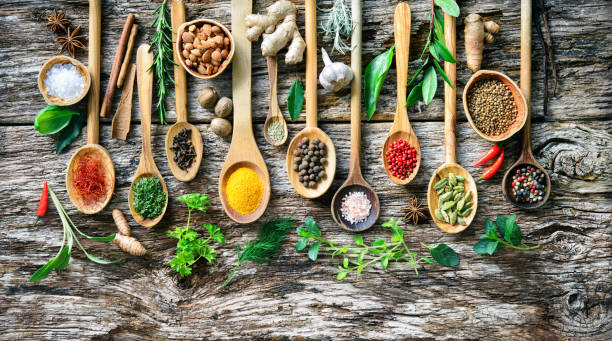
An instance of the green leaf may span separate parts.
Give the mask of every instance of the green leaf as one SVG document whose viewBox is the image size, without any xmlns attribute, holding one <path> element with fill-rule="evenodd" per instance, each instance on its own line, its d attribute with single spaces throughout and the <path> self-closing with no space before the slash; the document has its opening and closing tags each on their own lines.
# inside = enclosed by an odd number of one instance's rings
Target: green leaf
<svg viewBox="0 0 612 341">
<path fill-rule="evenodd" d="M 296 250 L 297 252 L 301 251 L 305 248 L 306 248 L 308 242 L 308 238 L 304 237 L 300 237 L 302 238 L 299 238 L 297 243 L 296 244 Z"/>
<path fill-rule="evenodd" d="M 407 87 L 410 87 L 416 80 L 418 76 L 422 71 L 423 69 L 427 64 L 429 60 L 429 57 L 427 57 L 424 62 L 415 73 L 409 82 L 408 81 Z"/>
<path fill-rule="evenodd" d="M 498 249 L 499 241 L 497 241 L 489 240 L 489 242 L 486 246 L 486 253 L 490 255 L 493 255 Z"/>
<path fill-rule="evenodd" d="M 504 239 L 508 242 L 515 246 L 521 244 L 522 240 L 522 234 L 520 229 L 517 224 L 515 220 L 508 219 L 507 222 L 504 235 Z"/>
<path fill-rule="evenodd" d="M 346 270 L 338 273 L 336 278 L 337 280 L 341 280 L 345 278 L 347 274 Z"/>
<path fill-rule="evenodd" d="M 436 60 L 434 60 L 434 63 L 438 71 L 439 71 L 443 78 L 449 86 L 453 89 L 455 89 L 455 88 L 448 77 L 447 76 Z"/>
<path fill-rule="evenodd" d="M 505 236 L 508 217 L 502 215 L 498 215 L 496 219 L 496 224 L 501 236 Z"/>
<path fill-rule="evenodd" d="M 299 117 L 302 110 L 304 99 L 304 90 L 300 81 L 299 78 L 296 78 L 291 86 L 289 91 L 289 95 L 287 101 L 287 107 L 290 115 L 291 121 L 295 121 Z"/>
<path fill-rule="evenodd" d="M 365 255 L 365 252 L 361 252 L 358 257 L 357 262 L 359 264 L 361 264 Z"/>
<path fill-rule="evenodd" d="M 56 146 L 56 154 L 58 154 L 72 142 L 78 137 L 84 125 L 83 115 L 73 115 L 70 120 L 69 124 L 63 129 L 59 132 L 57 141 Z"/>
<path fill-rule="evenodd" d="M 321 232 L 315 220 L 311 217 L 307 217 L 305 221 L 305 226 L 306 224 L 307 231 L 316 236 L 319 237 L 321 236 Z"/>
<path fill-rule="evenodd" d="M 443 32 L 444 30 L 444 19 L 443 15 L 438 8 L 434 8 L 435 18 L 439 25 L 441 26 L 442 30 Z M 444 39 L 441 40 L 444 41 Z"/>
<path fill-rule="evenodd" d="M 440 40 L 435 40 L 434 42 L 434 46 L 436 51 L 439 55 L 443 59 L 448 62 L 453 63 L 457 63 L 457 62 L 450 52 L 443 44 Z"/>
<path fill-rule="evenodd" d="M 430 66 L 425 72 L 423 80 L 422 92 L 423 98 L 425 105 L 429 105 L 434 97 L 437 87 L 437 79 L 435 70 L 433 66 Z"/>
<path fill-rule="evenodd" d="M 436 39 L 443 41 L 445 40 L 444 33 L 443 20 L 440 20 L 437 15 L 439 13 L 436 13 L 436 16 L 434 20 L 434 32 L 436 36 Z"/>
<path fill-rule="evenodd" d="M 413 88 L 409 94 L 406 103 L 406 107 L 408 107 L 415 104 L 420 100 L 422 99 L 422 88 L 423 82 L 420 82 L 414 87 Z"/>
<path fill-rule="evenodd" d="M 365 102 L 367 120 L 370 120 L 376 111 L 377 102 L 382 86 L 390 68 L 393 58 L 394 44 L 389 50 L 375 57 L 366 67 L 364 73 L 364 104 Z"/>
<path fill-rule="evenodd" d="M 183 202 L 191 209 L 195 209 L 205 213 L 208 207 L 212 205 L 206 194 L 202 193 L 192 193 L 190 194 L 185 194 L 175 199 Z"/>
<path fill-rule="evenodd" d="M 473 250 L 478 254 L 487 254 L 487 247 L 489 243 L 493 242 L 492 240 L 486 239 L 485 240 L 481 240 L 474 245 Z"/>
<path fill-rule="evenodd" d="M 434 0 L 435 4 L 442 8 L 443 11 L 448 14 L 454 17 L 458 17 L 460 13 L 460 11 L 459 7 L 455 1 L 453 0 Z"/>
<path fill-rule="evenodd" d="M 357 234 L 353 236 L 355 244 L 361 246 L 363 246 L 364 245 L 363 238 L 361 235 L 357 235 Z"/>
<path fill-rule="evenodd" d="M 497 240 L 497 230 L 495 225 L 491 220 L 487 218 L 485 221 L 485 231 L 486 237 L 493 240 Z"/>
<path fill-rule="evenodd" d="M 95 236 L 92 236 L 82 235 L 87 239 L 103 242 L 111 242 L 115 239 L 116 235 L 114 232 L 113 234 L 112 234 L 108 236 L 103 236 L 99 237 Z"/>
<path fill-rule="evenodd" d="M 348 268 L 349 263 L 349 259 L 346 257 L 344 257 L 343 262 L 343 264 L 344 268 Z"/>
<path fill-rule="evenodd" d="M 386 247 L 386 241 L 383 239 L 378 239 L 374 241 L 372 245 L 374 247 L 382 248 Z"/>
<path fill-rule="evenodd" d="M 106 265 L 110 264 L 114 264 L 118 263 L 122 261 L 122 259 L 119 259 L 111 261 L 106 261 L 94 256 L 90 254 L 85 252 L 85 253 L 88 258 L 96 263 Z"/>
<path fill-rule="evenodd" d="M 437 49 L 436 51 L 435 45 L 431 44 L 430 43 L 429 48 L 430 53 L 434 58 L 434 60 L 440 60 L 440 54 L 439 56 Z"/>
<path fill-rule="evenodd" d="M 381 258 L 381 266 L 386 269 L 388 266 L 389 258 L 393 255 L 391 254 L 387 254 Z"/>
<path fill-rule="evenodd" d="M 34 124 L 35 129 L 39 131 L 42 134 L 54 134 L 60 131 L 67 126 L 70 122 L 73 115 L 78 115 L 80 114 L 71 111 L 65 107 L 55 106 L 47 106 L 38 113 L 35 119 Z"/>
<path fill-rule="evenodd" d="M 56 258 L 56 260 L 54 264 L 54 268 L 58 270 L 62 270 L 66 268 L 68 266 L 70 258 L 70 255 L 72 247 L 72 239 L 70 239 L 69 245 L 64 246 Z"/>
<path fill-rule="evenodd" d="M 47 263 L 40 268 L 29 278 L 29 282 L 36 282 L 46 277 L 51 273 L 54 268 L 56 260 L 56 256 Z"/>
<path fill-rule="evenodd" d="M 203 224 L 203 228 L 204 226 L 208 231 L 210 238 L 217 243 L 224 245 L 226 240 L 225 236 L 223 234 L 218 226 L 211 224 Z"/>
<path fill-rule="evenodd" d="M 312 261 L 316 261 L 317 257 L 318 259 L 319 248 L 321 244 L 321 242 L 317 242 L 313 244 L 312 244 L 308 251 L 308 256 Z"/>
<path fill-rule="evenodd" d="M 440 244 L 435 247 L 430 249 L 430 253 L 433 259 L 440 264 L 444 266 L 451 267 L 457 266 L 460 261 L 460 257 L 452 248 L 445 244 Z"/>
<path fill-rule="evenodd" d="M 430 264 L 434 264 L 435 262 L 432 258 L 428 257 L 422 257 L 424 258 L 420 258 L 424 261 Z"/>
</svg>

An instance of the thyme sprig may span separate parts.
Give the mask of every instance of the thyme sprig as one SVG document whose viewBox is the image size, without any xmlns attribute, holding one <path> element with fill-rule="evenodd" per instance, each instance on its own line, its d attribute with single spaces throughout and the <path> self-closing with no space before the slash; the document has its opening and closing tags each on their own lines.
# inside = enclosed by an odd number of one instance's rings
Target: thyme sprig
<svg viewBox="0 0 612 341">
<path fill-rule="evenodd" d="M 344 0 L 335 0 L 333 5 L 329 10 L 329 17 L 326 23 L 321 26 L 326 36 L 333 39 L 333 45 L 331 53 L 332 55 L 335 49 L 338 52 L 343 55 L 352 49 L 344 40 L 348 40 L 351 38 L 352 28 L 352 22 L 351 11 L 345 4 Z"/>
<path fill-rule="evenodd" d="M 152 26 L 155 30 L 149 52 L 153 51 L 154 59 L 150 69 L 153 69 L 155 77 L 157 80 L 157 92 L 158 100 L 156 105 L 160 118 L 160 124 L 167 124 L 165 118 L 167 111 L 165 101 L 168 91 L 168 84 L 175 84 L 170 70 L 172 66 L 177 65 L 173 60 L 173 52 L 172 27 L 169 20 L 169 14 L 166 5 L 167 0 L 164 0 L 151 15 L 155 16 Z"/>
</svg>

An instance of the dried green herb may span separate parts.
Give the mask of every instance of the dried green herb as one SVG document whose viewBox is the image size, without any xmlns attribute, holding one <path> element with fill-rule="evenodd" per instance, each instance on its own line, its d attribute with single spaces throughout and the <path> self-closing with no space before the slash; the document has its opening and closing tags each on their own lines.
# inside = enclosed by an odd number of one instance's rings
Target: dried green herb
<svg viewBox="0 0 612 341">
<path fill-rule="evenodd" d="M 367 66 L 364 72 L 364 101 L 366 108 L 367 119 L 370 120 L 374 114 L 381 89 L 390 67 L 393 60 L 394 44 L 389 50 L 375 57 Z"/>
<path fill-rule="evenodd" d="M 299 117 L 302 110 L 304 99 L 304 90 L 300 81 L 299 78 L 296 78 L 293 83 L 290 89 L 289 94 L 287 101 L 287 105 L 291 120 L 294 121 Z"/>
<path fill-rule="evenodd" d="M 166 6 L 167 0 L 164 0 L 156 9 L 152 14 L 155 18 L 152 25 L 155 29 L 149 52 L 153 51 L 154 57 L 153 63 L 150 68 L 154 71 L 154 74 L 157 81 L 157 92 L 158 100 L 156 105 L 160 118 L 160 124 L 166 124 L 165 118 L 167 111 L 165 101 L 168 91 L 168 84 L 174 84 L 174 80 L 170 71 L 174 65 L 178 65 L 173 60 L 173 52 L 172 27 L 169 20 L 169 14 Z"/>
<path fill-rule="evenodd" d="M 271 262 L 274 257 L 279 253 L 288 232 L 295 227 L 295 221 L 290 218 L 278 218 L 264 224 L 259 228 L 257 238 L 249 243 L 242 249 L 239 245 L 237 249 L 238 256 L 238 260 L 235 267 L 221 287 L 224 288 L 230 281 L 238 268 L 244 263 L 251 260 L 259 264 Z"/>
<path fill-rule="evenodd" d="M 166 196 L 160 179 L 156 176 L 152 176 L 148 177 L 141 177 L 133 186 L 133 191 L 134 195 L 133 204 L 135 211 L 143 217 L 152 219 L 157 217 L 161 214 L 166 203 Z"/>
<path fill-rule="evenodd" d="M 345 0 L 335 0 L 333 5 L 329 11 L 329 16 L 327 22 L 322 27 L 324 32 L 327 37 L 333 38 L 333 45 L 331 53 L 332 55 L 335 49 L 342 55 L 351 50 L 351 46 L 343 41 L 351 39 L 352 27 L 352 18 L 350 9 L 345 4 Z"/>
<path fill-rule="evenodd" d="M 503 248 L 510 248 L 518 250 L 531 250 L 539 248 L 540 244 L 533 246 L 529 246 L 524 243 L 522 239 L 522 233 L 516 221 L 516 215 L 512 215 L 508 217 L 501 215 L 496 217 L 496 221 L 494 224 L 490 219 L 486 219 L 485 224 L 485 234 L 480 236 L 480 241 L 474 245 L 473 250 L 479 254 L 487 254 L 492 255 L 499 250 Z"/>
</svg>

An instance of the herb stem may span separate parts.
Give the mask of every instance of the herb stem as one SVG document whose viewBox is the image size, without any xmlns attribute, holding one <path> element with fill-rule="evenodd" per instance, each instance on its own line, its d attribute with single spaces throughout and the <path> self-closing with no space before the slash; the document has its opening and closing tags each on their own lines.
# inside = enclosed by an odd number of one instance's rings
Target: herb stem
<svg viewBox="0 0 612 341">
<path fill-rule="evenodd" d="M 229 276 L 223 284 L 222 283 L 221 289 L 223 289 L 230 281 L 233 277 L 235 273 L 240 265 L 240 262 L 238 262 Z"/>
</svg>

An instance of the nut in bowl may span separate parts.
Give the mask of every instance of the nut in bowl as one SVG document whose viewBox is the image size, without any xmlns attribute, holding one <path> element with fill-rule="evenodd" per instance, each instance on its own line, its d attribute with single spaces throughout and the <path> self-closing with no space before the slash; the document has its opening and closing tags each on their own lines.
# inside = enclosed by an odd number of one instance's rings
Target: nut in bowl
<svg viewBox="0 0 612 341">
<path fill-rule="evenodd" d="M 198 78 L 205 79 L 211 79 L 222 73 L 230 63 L 234 53 L 234 44 L 232 36 L 229 30 L 221 24 L 213 20 L 205 19 L 200 19 L 182 24 L 177 31 L 177 39 L 175 48 L 177 49 L 180 63 L 190 74 Z"/>
<path fill-rule="evenodd" d="M 82 63 L 75 59 L 64 56 L 57 56 L 51 58 L 44 63 L 38 75 L 38 87 L 48 105 L 68 106 L 77 103 L 85 97 L 89 90 L 91 82 L 91 78 L 87 69 Z"/>
<path fill-rule="evenodd" d="M 473 129 L 483 138 L 492 142 L 497 142 L 506 140 L 522 129 L 526 121 L 528 108 L 525 99 L 518 86 L 507 76 L 499 72 L 488 70 L 480 70 L 473 75 L 465 86 L 463 94 L 463 105 L 468 120 Z"/>
</svg>

